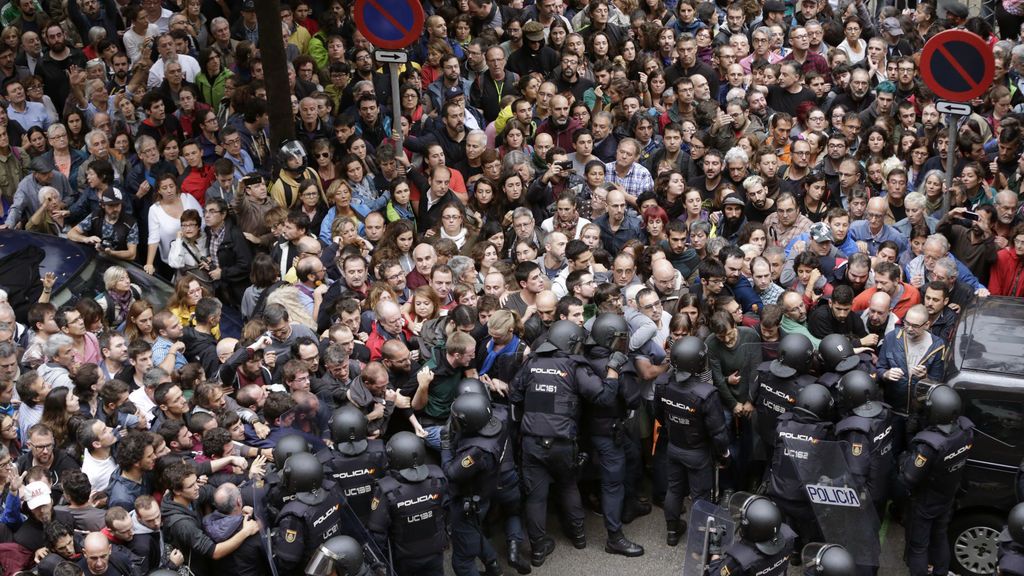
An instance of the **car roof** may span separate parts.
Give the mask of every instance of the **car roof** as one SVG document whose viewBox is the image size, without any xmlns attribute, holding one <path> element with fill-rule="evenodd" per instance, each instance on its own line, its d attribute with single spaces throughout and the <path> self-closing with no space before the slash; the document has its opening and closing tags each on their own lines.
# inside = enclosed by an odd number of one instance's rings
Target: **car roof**
<svg viewBox="0 0 1024 576">
<path fill-rule="evenodd" d="M 990 297 L 978 299 L 966 309 L 957 331 L 954 355 L 954 360 L 959 369 L 964 370 L 1024 375 L 1024 299 L 1005 297 Z"/>
<path fill-rule="evenodd" d="M 64 270 L 59 274 L 55 284 L 55 290 L 59 290 L 67 280 L 75 276 L 81 268 L 88 263 L 90 256 L 83 247 L 69 240 L 49 235 L 20 231 L 5 230 L 0 232 L 0 260 L 30 245 L 34 245 L 42 249 L 45 253 L 44 259 L 40 264 L 40 273 Z"/>
</svg>

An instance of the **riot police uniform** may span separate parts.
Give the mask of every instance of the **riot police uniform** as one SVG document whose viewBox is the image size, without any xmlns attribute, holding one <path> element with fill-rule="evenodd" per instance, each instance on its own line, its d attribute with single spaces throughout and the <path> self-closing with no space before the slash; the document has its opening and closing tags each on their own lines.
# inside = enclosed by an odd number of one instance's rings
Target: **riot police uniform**
<svg viewBox="0 0 1024 576">
<path fill-rule="evenodd" d="M 879 518 L 882 518 L 888 496 L 888 486 L 895 461 L 894 446 L 895 437 L 891 408 L 877 399 L 878 386 L 868 373 L 858 370 L 854 370 L 845 374 L 837 383 L 838 404 L 843 416 L 836 426 L 836 439 L 843 442 L 846 446 L 845 457 L 855 485 L 860 491 L 866 491 L 872 500 Z"/>
<path fill-rule="evenodd" d="M 450 513 L 453 544 L 452 566 L 456 576 L 480 576 L 474 559 L 480 558 L 489 576 L 501 574 L 496 552 L 481 528 L 497 488 L 502 458 L 507 445 L 507 430 L 504 423 L 494 416 L 488 396 L 478 393 L 466 393 L 458 396 L 451 406 L 452 442 L 453 458 L 443 468 L 452 488 L 452 497 Z"/>
<path fill-rule="evenodd" d="M 571 532 L 570 536 L 576 548 L 585 548 L 584 515 L 576 477 L 580 455 L 576 444 L 581 399 L 603 406 L 614 406 L 618 395 L 618 376 L 603 378 L 595 374 L 586 359 L 577 355 L 584 343 L 583 329 L 571 321 L 559 320 L 552 325 L 546 342 L 540 345 L 512 383 L 509 397 L 518 416 L 521 412 L 520 430 L 522 482 L 526 505 L 527 527 L 531 542 L 531 564 L 541 566 L 556 544 L 546 533 L 547 498 L 550 484 L 554 482 L 559 493 L 559 501 Z"/>
<path fill-rule="evenodd" d="M 492 414 L 505 425 L 505 445 L 503 449 L 499 467 L 499 479 L 492 501 L 498 508 L 498 514 L 504 518 L 507 547 L 507 563 L 521 574 L 529 574 L 532 570 L 529 560 L 523 555 L 522 546 L 524 538 L 521 516 L 521 498 L 520 481 L 513 449 L 516 445 L 511 424 L 508 401 L 504 397 L 503 402 L 491 401 Z M 490 393 L 486 385 L 478 379 L 464 379 L 457 388 L 457 395 L 476 393 L 490 397 Z"/>
<path fill-rule="evenodd" d="M 998 538 L 998 568 L 997 573 L 1001 576 L 1024 576 L 1024 504 L 1017 504 L 1009 513 L 1006 526 Z"/>
<path fill-rule="evenodd" d="M 383 476 L 388 465 L 383 442 L 378 439 L 368 439 L 368 421 L 366 415 L 355 406 L 348 405 L 335 409 L 329 423 L 334 448 L 327 447 L 316 454 L 323 466 L 326 474 L 336 485 L 359 520 L 365 524 L 369 517 L 370 503 L 375 481 Z"/>
<path fill-rule="evenodd" d="M 839 334 L 829 334 L 822 339 L 818 347 L 818 355 L 820 374 L 817 379 L 817 383 L 821 384 L 830 390 L 834 391 L 840 379 L 846 374 L 855 369 L 861 369 L 867 371 L 871 370 L 870 364 L 863 362 L 860 356 L 854 353 L 853 346 L 845 335 Z"/>
<path fill-rule="evenodd" d="M 584 427 L 590 438 L 590 444 L 600 469 L 600 480 L 603 518 L 608 536 L 606 552 L 632 557 L 643 556 L 644 548 L 624 537 L 622 530 L 623 509 L 626 493 L 627 447 L 630 441 L 627 436 L 626 423 L 628 411 L 639 407 L 641 400 L 641 390 L 637 373 L 631 361 L 622 363 L 622 351 L 628 347 L 628 326 L 623 317 L 615 314 L 605 313 L 596 318 L 592 327 L 586 356 L 596 374 L 605 374 L 610 365 L 619 375 L 619 392 L 613 406 L 603 406 L 587 403 L 584 407 Z M 620 353 L 614 362 L 612 356 L 617 349 Z M 638 460 L 632 466 L 641 466 Z"/>
<path fill-rule="evenodd" d="M 729 457 L 729 438 L 726 427 L 723 409 L 717 390 L 712 384 L 703 381 L 697 376 L 706 366 L 708 353 L 706 344 L 699 338 L 687 336 L 674 343 L 671 352 L 671 360 L 674 370 L 656 384 L 654 400 L 655 417 L 661 424 L 668 439 L 666 468 L 668 485 L 663 508 L 667 527 L 667 545 L 677 546 L 685 527 L 680 518 L 687 489 L 693 501 L 711 499 L 713 484 L 713 466 L 726 462 Z"/>
<path fill-rule="evenodd" d="M 730 504 L 731 508 L 738 506 L 740 522 L 738 533 L 740 538 L 727 547 L 719 558 L 710 562 L 706 574 L 714 576 L 784 576 L 787 572 L 789 560 L 796 535 L 782 520 L 782 513 L 769 498 L 741 493 L 735 493 L 732 500 L 739 504 Z"/>
<path fill-rule="evenodd" d="M 910 511 L 906 517 L 907 539 L 907 560 L 911 576 L 926 576 L 932 564 L 932 575 L 943 576 L 947 574 L 950 560 L 947 531 L 956 495 L 960 488 L 973 441 L 973 422 L 960 415 L 962 404 L 957 392 L 946 385 L 936 385 L 928 393 L 925 404 L 928 427 L 915 435 L 900 464 L 900 478 L 911 494 Z"/>
<path fill-rule="evenodd" d="M 308 576 L 365 576 L 370 571 L 364 566 L 362 548 L 356 540 L 348 536 L 334 536 L 322 544 L 306 566 L 304 573 Z"/>
<path fill-rule="evenodd" d="M 305 438 L 296 434 L 290 434 L 282 437 L 274 446 L 272 452 L 274 463 L 270 463 L 264 477 L 263 484 L 257 492 L 253 494 L 254 502 L 246 502 L 257 510 L 262 510 L 262 516 L 256 514 L 271 525 L 275 524 L 278 515 L 286 503 L 294 499 L 294 494 L 289 494 L 282 483 L 282 471 L 284 463 L 293 455 L 297 453 L 310 451 L 309 445 Z M 250 493 L 243 490 L 243 496 L 247 497 Z"/>
<path fill-rule="evenodd" d="M 797 394 L 805 387 L 815 382 L 815 378 L 808 374 L 814 354 L 813 345 L 807 337 L 801 334 L 788 334 L 779 342 L 779 359 L 759 364 L 758 375 L 757 397 L 754 402 L 756 417 L 756 428 L 767 461 L 771 461 L 777 438 L 776 430 L 778 417 L 790 411 L 796 403 Z"/>
<path fill-rule="evenodd" d="M 390 539 L 396 573 L 400 576 L 443 576 L 443 552 L 447 544 L 446 513 L 448 506 L 448 483 L 440 467 L 426 464 L 426 447 L 424 441 L 411 432 L 398 432 L 387 444 L 389 473 L 378 480 L 372 501 L 368 528 L 380 548 L 384 549 Z"/>
<path fill-rule="evenodd" d="M 833 439 L 833 425 L 830 418 L 834 402 L 829 390 L 820 384 L 810 384 L 799 392 L 794 410 L 778 417 L 778 438 L 768 473 L 767 493 L 783 512 L 805 543 L 817 539 L 819 529 L 805 491 L 805 483 L 800 476 L 796 459 L 809 459 L 814 443 Z"/>
<path fill-rule="evenodd" d="M 281 573 L 291 574 L 301 569 L 313 556 L 319 546 L 330 538 L 340 533 L 340 507 L 344 505 L 332 482 L 323 480 L 323 467 L 314 455 L 302 452 L 293 455 L 286 461 L 282 470 L 282 485 L 286 493 L 295 497 L 284 505 L 277 519 L 276 531 L 273 538 L 273 548 L 274 558 Z"/>
</svg>

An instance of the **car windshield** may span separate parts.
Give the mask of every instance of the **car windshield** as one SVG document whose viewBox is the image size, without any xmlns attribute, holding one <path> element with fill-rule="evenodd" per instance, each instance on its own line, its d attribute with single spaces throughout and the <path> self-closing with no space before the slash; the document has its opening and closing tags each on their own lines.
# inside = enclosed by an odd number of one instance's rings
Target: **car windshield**
<svg viewBox="0 0 1024 576">
<path fill-rule="evenodd" d="M 1024 302 L 1014 298 L 991 297 L 979 301 L 973 315 L 968 320 L 966 330 L 958 335 L 960 339 L 956 347 L 958 363 L 961 369 L 1019 375 L 1024 375 L 1024 358 L 1021 354 L 1021 350 L 1024 345 L 1024 332 L 1020 329 L 1024 321 Z"/>
</svg>

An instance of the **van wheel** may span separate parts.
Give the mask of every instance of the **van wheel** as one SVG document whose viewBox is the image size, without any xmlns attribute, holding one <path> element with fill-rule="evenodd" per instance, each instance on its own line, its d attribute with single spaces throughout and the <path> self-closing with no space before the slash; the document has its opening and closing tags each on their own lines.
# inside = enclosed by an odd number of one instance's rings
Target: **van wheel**
<svg viewBox="0 0 1024 576">
<path fill-rule="evenodd" d="M 976 576 L 990 575 L 996 573 L 997 559 L 997 541 L 1004 524 L 1002 519 L 993 514 L 977 513 L 954 518 L 949 527 L 949 535 L 951 543 L 952 563 L 951 570 L 963 576 L 971 575 Z"/>
</svg>

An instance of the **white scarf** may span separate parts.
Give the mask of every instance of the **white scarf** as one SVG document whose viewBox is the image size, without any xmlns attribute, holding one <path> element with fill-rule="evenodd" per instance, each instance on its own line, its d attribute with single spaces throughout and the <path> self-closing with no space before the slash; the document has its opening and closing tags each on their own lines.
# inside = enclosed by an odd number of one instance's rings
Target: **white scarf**
<svg viewBox="0 0 1024 576">
<path fill-rule="evenodd" d="M 459 232 L 459 233 L 453 236 L 446 233 L 443 226 L 440 229 L 440 234 L 443 239 L 448 239 L 453 241 L 460 250 L 461 250 L 465 243 L 467 234 L 467 230 L 464 226 Z"/>
</svg>

